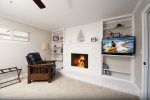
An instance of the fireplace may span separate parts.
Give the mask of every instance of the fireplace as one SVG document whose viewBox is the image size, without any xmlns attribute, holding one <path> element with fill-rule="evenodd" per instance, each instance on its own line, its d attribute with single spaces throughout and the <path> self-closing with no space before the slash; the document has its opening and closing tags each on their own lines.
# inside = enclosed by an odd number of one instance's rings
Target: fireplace
<svg viewBox="0 0 150 100">
<path fill-rule="evenodd" d="M 88 68 L 88 54 L 81 54 L 71 53 L 71 65 L 76 67 L 87 68 Z"/>
</svg>

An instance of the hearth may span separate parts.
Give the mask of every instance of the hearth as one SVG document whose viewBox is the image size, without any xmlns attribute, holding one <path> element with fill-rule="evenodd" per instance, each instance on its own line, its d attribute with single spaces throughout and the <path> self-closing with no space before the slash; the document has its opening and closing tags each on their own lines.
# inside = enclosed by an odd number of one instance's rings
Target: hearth
<svg viewBox="0 0 150 100">
<path fill-rule="evenodd" d="M 88 54 L 83 54 L 71 53 L 71 65 L 76 67 L 87 68 L 88 68 Z"/>
</svg>

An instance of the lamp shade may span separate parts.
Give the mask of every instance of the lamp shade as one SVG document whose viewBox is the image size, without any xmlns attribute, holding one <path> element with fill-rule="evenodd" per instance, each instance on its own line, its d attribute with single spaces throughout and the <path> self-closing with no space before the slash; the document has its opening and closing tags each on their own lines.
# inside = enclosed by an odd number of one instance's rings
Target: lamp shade
<svg viewBox="0 0 150 100">
<path fill-rule="evenodd" d="M 41 49 L 46 51 L 47 50 L 49 49 L 49 43 L 42 43 Z"/>
</svg>

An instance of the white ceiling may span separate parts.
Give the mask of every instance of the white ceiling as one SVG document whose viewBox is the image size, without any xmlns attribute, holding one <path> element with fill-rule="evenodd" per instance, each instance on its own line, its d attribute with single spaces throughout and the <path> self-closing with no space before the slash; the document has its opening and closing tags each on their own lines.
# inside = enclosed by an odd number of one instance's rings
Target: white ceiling
<svg viewBox="0 0 150 100">
<path fill-rule="evenodd" d="M 139 0 L 42 0 L 46 7 L 45 9 L 39 9 L 35 3 L 34 4 L 33 0 L 12 0 L 13 3 L 10 3 L 10 0 L 0 0 L 0 16 L 6 17 L 26 24 L 35 26 L 43 29 L 50 30 L 58 28 L 69 27 L 78 25 L 85 24 L 93 22 L 100 21 L 101 19 L 110 18 L 116 16 L 125 15 L 123 14 L 128 14 L 132 13 L 136 5 Z"/>
</svg>

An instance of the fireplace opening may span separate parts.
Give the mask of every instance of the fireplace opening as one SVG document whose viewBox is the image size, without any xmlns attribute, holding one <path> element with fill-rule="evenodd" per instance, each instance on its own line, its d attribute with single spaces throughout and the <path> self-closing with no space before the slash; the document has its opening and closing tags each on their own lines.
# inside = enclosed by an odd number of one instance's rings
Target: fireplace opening
<svg viewBox="0 0 150 100">
<path fill-rule="evenodd" d="M 78 54 L 72 53 L 71 56 L 71 65 L 76 67 L 87 68 L 88 68 L 88 54 Z"/>
</svg>

